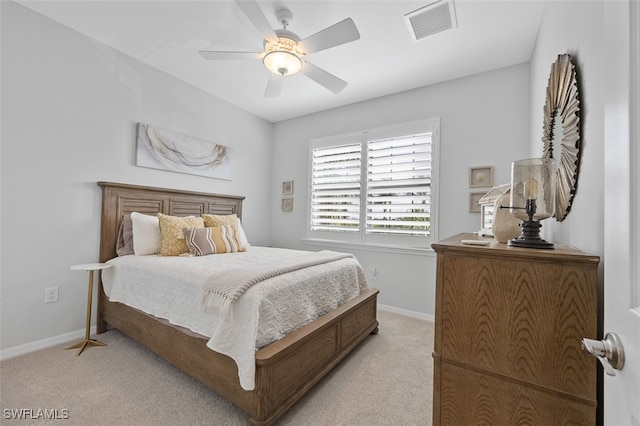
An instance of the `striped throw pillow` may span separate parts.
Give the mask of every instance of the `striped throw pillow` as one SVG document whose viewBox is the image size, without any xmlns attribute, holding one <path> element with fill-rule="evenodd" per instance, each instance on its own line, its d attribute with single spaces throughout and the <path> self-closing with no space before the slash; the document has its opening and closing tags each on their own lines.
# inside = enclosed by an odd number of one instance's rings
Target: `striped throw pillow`
<svg viewBox="0 0 640 426">
<path fill-rule="evenodd" d="M 219 253 L 233 253 L 239 251 L 239 245 L 236 239 L 233 227 L 229 226 L 221 226 L 217 227 L 191 228 L 183 228 L 186 243 L 190 254 L 194 256 L 201 256 Z"/>
<path fill-rule="evenodd" d="M 236 214 L 225 215 L 203 214 L 204 224 L 205 227 L 228 226 L 232 226 L 234 231 L 234 236 L 239 244 L 239 251 L 247 251 L 249 244 L 245 233 L 242 227 L 240 219 L 238 218 Z"/>
</svg>

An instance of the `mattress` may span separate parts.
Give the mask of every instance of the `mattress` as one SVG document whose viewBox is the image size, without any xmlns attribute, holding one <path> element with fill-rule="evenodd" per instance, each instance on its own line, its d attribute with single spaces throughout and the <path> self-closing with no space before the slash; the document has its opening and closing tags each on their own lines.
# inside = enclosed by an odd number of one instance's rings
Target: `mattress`
<svg viewBox="0 0 640 426">
<path fill-rule="evenodd" d="M 240 384 L 245 391 L 255 389 L 255 352 L 262 347 L 274 342 L 361 294 L 368 287 L 364 272 L 356 259 L 350 257 L 278 275 L 253 285 L 225 311 L 204 307 L 203 300 L 205 284 L 217 275 L 259 264 L 277 263 L 280 259 L 292 259 L 310 252 L 267 247 L 251 246 L 247 252 L 227 253 L 196 257 L 138 256 L 133 255 L 118 257 L 107 262 L 114 267 L 102 270 L 103 288 L 110 301 L 122 303 L 191 330 L 208 338 L 207 347 L 230 357 L 237 363 Z"/>
</svg>

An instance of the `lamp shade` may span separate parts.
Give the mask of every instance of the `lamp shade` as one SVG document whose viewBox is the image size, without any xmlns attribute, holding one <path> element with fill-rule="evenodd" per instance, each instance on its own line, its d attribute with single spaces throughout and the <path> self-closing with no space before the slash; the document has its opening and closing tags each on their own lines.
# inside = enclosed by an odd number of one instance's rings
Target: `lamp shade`
<svg viewBox="0 0 640 426">
<path fill-rule="evenodd" d="M 302 67 L 302 61 L 297 55 L 291 52 L 283 50 L 275 50 L 270 52 L 264 57 L 263 62 L 266 68 L 273 73 L 283 76 L 289 76 L 298 73 Z"/>
<path fill-rule="evenodd" d="M 533 214 L 533 220 L 538 221 L 550 217 L 554 214 L 555 204 L 555 163 L 553 159 L 545 158 L 534 158 L 530 159 L 519 160 L 512 163 L 511 178 L 510 207 L 510 213 L 514 216 L 525 221 L 529 219 L 528 212 L 525 208 L 527 202 L 535 201 L 535 210 Z"/>
</svg>

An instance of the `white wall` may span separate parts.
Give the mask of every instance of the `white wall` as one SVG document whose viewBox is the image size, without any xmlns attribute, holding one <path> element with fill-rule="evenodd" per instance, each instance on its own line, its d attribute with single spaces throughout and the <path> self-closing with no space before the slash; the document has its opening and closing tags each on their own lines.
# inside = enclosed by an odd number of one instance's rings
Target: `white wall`
<svg viewBox="0 0 640 426">
<path fill-rule="evenodd" d="M 479 214 L 468 213 L 468 167 L 490 165 L 495 166 L 495 183 L 508 183 L 510 179 L 510 165 L 513 160 L 528 157 L 529 129 L 529 72 L 528 63 L 510 67 L 396 94 L 277 123 L 274 127 L 273 176 L 271 190 L 271 240 L 273 245 L 301 249 L 317 249 L 301 243 L 305 237 L 306 207 L 308 188 L 308 142 L 313 138 L 361 130 L 426 118 L 441 117 L 439 206 L 439 220 L 438 235 L 442 238 L 461 232 L 473 232 L 480 228 Z M 378 270 L 378 279 L 370 283 L 381 290 L 379 300 L 382 304 L 426 315 L 434 315 L 435 303 L 435 258 L 433 254 L 426 256 L 386 253 L 363 250 L 353 250 L 370 278 L 371 267 Z M 286 213 L 280 211 L 281 182 L 292 179 L 295 183 L 294 212 Z"/>
<path fill-rule="evenodd" d="M 256 117 L 161 72 L 85 37 L 13 2 L 1 1 L 2 34 L 2 146 L 1 181 L 2 195 L 1 348 L 6 349 L 84 329 L 88 273 L 70 271 L 69 265 L 98 261 L 101 194 L 96 182 L 102 180 L 245 196 L 244 223 L 250 242 L 265 245 L 269 242 L 269 188 L 271 177 L 272 124 Z M 235 150 L 236 175 L 233 182 L 135 167 L 136 124 L 139 120 L 199 138 L 228 145 Z M 59 303 L 44 304 L 44 288 L 59 286 Z"/>
</svg>

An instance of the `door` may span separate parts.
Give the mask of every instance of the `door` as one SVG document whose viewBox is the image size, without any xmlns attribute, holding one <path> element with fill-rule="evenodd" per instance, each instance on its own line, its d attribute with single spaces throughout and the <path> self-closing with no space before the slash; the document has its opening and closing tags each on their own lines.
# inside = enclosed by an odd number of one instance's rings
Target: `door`
<svg viewBox="0 0 640 426">
<path fill-rule="evenodd" d="M 604 243 L 604 332 L 613 332 L 619 335 L 625 352 L 625 365 L 621 371 L 616 371 L 616 376 L 604 375 L 604 425 L 640 426 L 640 266 L 640 195 L 640 173 L 637 169 L 640 165 L 640 79 L 639 75 L 640 63 L 640 6 L 636 0 L 612 1 L 604 0 L 605 57 L 604 64 L 605 74 L 604 135 L 605 140 L 604 191 L 605 232 Z"/>
</svg>

